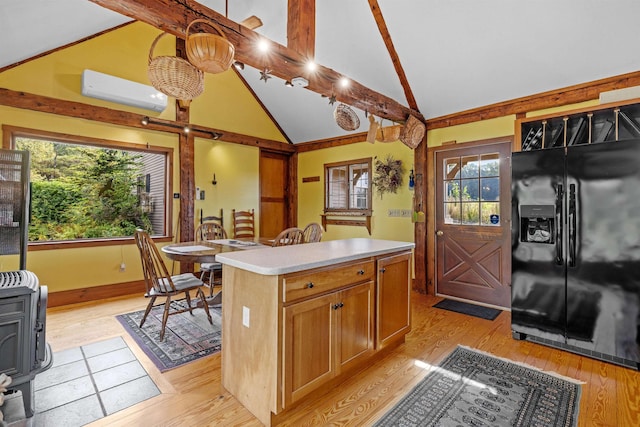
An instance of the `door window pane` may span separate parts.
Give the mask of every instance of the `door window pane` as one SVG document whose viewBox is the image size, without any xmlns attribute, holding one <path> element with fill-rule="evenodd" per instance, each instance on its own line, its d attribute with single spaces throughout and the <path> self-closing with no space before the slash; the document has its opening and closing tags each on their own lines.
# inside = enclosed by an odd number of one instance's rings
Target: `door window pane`
<svg viewBox="0 0 640 427">
<path fill-rule="evenodd" d="M 445 203 L 444 207 L 445 211 L 444 219 L 445 217 L 445 223 L 450 224 L 461 224 L 461 203 Z"/>
<path fill-rule="evenodd" d="M 463 179 L 460 181 L 461 191 L 461 201 L 479 201 L 479 183 L 478 179 Z"/>
<path fill-rule="evenodd" d="M 461 176 L 463 178 L 475 178 L 479 176 L 479 160 L 478 156 L 466 156 L 461 158 L 462 171 Z"/>
<path fill-rule="evenodd" d="M 468 225 L 479 225 L 479 204 L 475 203 L 467 203 L 465 201 L 462 205 L 462 223 Z"/>
<path fill-rule="evenodd" d="M 444 176 L 442 177 L 444 186 L 444 213 L 445 223 L 451 224 L 496 226 L 500 224 L 499 202 L 500 196 L 499 153 L 490 153 L 479 156 L 465 156 L 448 158 L 444 160 Z"/>
</svg>

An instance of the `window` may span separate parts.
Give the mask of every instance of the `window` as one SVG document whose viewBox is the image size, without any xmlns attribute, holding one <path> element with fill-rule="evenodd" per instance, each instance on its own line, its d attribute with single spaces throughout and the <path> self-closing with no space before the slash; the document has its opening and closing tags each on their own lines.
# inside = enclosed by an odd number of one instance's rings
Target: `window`
<svg viewBox="0 0 640 427">
<path fill-rule="evenodd" d="M 172 150 L 158 147 L 143 147 L 138 145 L 27 130 L 11 131 L 11 143 L 14 149 L 30 152 L 31 212 L 29 242 L 49 242 L 116 239 L 134 236 L 135 228 L 143 228 L 155 236 L 167 236 L 167 222 L 168 180 Z"/>
<path fill-rule="evenodd" d="M 371 158 L 337 163 L 325 164 L 325 213 L 350 213 L 348 212 L 370 213 L 371 207 L 372 182 L 370 178 L 371 164 Z"/>
<path fill-rule="evenodd" d="M 499 153 L 486 154 L 448 158 L 444 160 L 444 213 L 445 223 L 449 224 L 470 225 L 499 226 L 500 210 L 500 188 Z"/>
</svg>

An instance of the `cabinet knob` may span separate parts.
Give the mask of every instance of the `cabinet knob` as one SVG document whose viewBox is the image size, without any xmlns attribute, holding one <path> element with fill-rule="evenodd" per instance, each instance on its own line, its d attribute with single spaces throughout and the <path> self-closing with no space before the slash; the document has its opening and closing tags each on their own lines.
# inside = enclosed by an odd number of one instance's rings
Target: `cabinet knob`
<svg viewBox="0 0 640 427">
<path fill-rule="evenodd" d="M 443 236 L 444 234 L 445 233 L 441 230 L 438 230 L 436 233 L 437 236 Z"/>
<path fill-rule="evenodd" d="M 379 270 L 382 274 L 383 273 L 386 271 L 386 267 L 385 269 L 384 267 Z"/>
<path fill-rule="evenodd" d="M 361 269 L 362 270 L 360 270 L 356 273 L 359 275 L 364 275 L 365 273 L 365 271 Z"/>
<path fill-rule="evenodd" d="M 314 286 L 313 282 L 310 282 L 306 284 L 305 287 L 309 289 L 313 288 Z"/>
<path fill-rule="evenodd" d="M 336 310 L 340 308 L 339 304 L 334 304 L 333 307 L 334 310 Z"/>
</svg>

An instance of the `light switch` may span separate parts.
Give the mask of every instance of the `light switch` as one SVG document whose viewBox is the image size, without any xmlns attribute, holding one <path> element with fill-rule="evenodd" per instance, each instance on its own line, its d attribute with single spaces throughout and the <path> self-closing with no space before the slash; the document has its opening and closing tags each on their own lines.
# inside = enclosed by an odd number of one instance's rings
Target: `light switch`
<svg viewBox="0 0 640 427">
<path fill-rule="evenodd" d="M 250 324 L 250 310 L 248 307 L 244 306 L 243 305 L 242 318 L 242 322 L 245 327 L 249 328 Z"/>
</svg>

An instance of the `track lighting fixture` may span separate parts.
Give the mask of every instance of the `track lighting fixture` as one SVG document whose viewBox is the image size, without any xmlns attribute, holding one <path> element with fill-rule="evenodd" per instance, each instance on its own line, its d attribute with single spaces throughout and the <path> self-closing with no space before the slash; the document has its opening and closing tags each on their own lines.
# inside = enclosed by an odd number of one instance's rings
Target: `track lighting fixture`
<svg viewBox="0 0 640 427">
<path fill-rule="evenodd" d="M 285 80 L 285 86 L 288 87 L 293 87 L 293 83 L 291 81 L 287 80 L 286 82 Z"/>
<path fill-rule="evenodd" d="M 245 64 L 239 61 L 235 61 L 233 64 L 236 69 L 239 70 L 244 70 Z"/>
<path fill-rule="evenodd" d="M 141 120 L 141 124 L 145 126 L 152 124 L 174 128 L 181 128 L 184 133 L 187 134 L 192 131 L 211 135 L 211 139 L 217 140 L 222 137 L 222 133 L 200 128 L 187 124 L 183 124 L 172 122 L 157 121 L 145 115 Z"/>
</svg>

